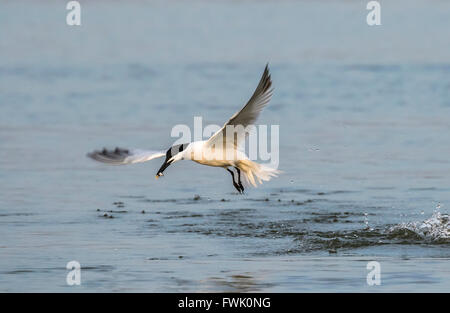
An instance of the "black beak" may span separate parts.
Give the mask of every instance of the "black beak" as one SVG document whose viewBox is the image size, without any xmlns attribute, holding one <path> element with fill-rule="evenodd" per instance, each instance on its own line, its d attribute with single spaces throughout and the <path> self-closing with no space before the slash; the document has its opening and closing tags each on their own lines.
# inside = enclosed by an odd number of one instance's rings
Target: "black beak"
<svg viewBox="0 0 450 313">
<path fill-rule="evenodd" d="M 163 176 L 163 174 L 164 170 L 173 162 L 169 162 L 166 160 L 158 171 L 155 178 L 157 179 L 161 176 Z"/>
</svg>

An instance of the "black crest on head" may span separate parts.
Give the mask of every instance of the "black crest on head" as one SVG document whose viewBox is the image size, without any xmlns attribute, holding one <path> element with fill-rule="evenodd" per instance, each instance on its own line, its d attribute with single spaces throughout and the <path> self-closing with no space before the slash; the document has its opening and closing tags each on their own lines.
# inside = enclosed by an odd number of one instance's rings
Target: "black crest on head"
<svg viewBox="0 0 450 313">
<path fill-rule="evenodd" d="M 189 144 L 190 143 L 185 143 L 187 144 L 180 144 L 172 146 L 168 151 L 167 149 L 166 158 L 168 159 L 174 156 L 178 153 L 184 151 Z"/>
</svg>

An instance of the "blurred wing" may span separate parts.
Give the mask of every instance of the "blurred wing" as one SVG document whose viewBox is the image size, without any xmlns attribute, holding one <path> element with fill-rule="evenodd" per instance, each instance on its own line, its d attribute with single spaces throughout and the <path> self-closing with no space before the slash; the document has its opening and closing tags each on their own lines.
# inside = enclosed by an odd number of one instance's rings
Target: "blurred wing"
<svg viewBox="0 0 450 313">
<path fill-rule="evenodd" d="M 87 156 L 97 161 L 113 165 L 120 165 L 136 163 L 144 162 L 149 161 L 153 159 L 162 157 L 166 155 L 164 151 L 154 151 L 134 149 L 132 150 L 117 148 L 113 150 L 104 149 L 101 151 L 95 151 L 87 154 Z"/>
<path fill-rule="evenodd" d="M 244 128 L 250 125 L 254 124 L 263 108 L 268 104 L 271 98 L 273 90 L 271 87 L 272 85 L 271 77 L 269 71 L 268 64 L 267 64 L 257 87 L 252 96 L 247 103 L 241 110 L 237 112 L 226 122 L 222 128 L 213 135 L 211 137 L 206 143 L 210 145 L 215 145 L 226 136 L 224 134 L 227 125 L 242 125 Z M 245 140 L 245 136 L 238 136 L 237 142 L 234 142 L 235 147 L 239 145 L 239 141 Z"/>
</svg>

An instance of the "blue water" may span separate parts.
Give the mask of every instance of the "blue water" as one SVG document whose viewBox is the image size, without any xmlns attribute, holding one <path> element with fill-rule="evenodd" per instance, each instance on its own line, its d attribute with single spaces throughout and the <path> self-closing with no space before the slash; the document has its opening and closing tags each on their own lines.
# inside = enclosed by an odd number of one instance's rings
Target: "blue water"
<svg viewBox="0 0 450 313">
<path fill-rule="evenodd" d="M 82 1 L 82 26 L 70 27 L 65 24 L 65 2 L 2 1 L 0 13 L 0 291 L 140 291 L 245 291 L 366 291 L 450 291 L 450 159 L 450 27 L 448 2 L 406 1 L 382 2 L 382 26 L 370 27 L 365 23 L 366 5 L 360 1 L 333 2 L 323 1 L 241 1 L 141 2 Z M 248 188 L 245 195 L 236 194 L 227 171 L 187 162 L 174 163 L 157 182 L 153 177 L 163 160 L 123 167 L 111 167 L 95 163 L 84 156 L 90 151 L 104 147 L 166 149 L 178 138 L 170 138 L 171 127 L 179 123 L 193 126 L 193 116 L 202 116 L 205 123 L 222 124 L 249 98 L 269 60 L 275 89 L 273 98 L 258 122 L 280 125 L 280 177 L 257 188 Z M 66 285 L 66 264 L 74 259 L 81 264 L 81 286 Z M 369 286 L 366 282 L 368 261 L 378 261 L 381 266 L 381 286 Z"/>
</svg>

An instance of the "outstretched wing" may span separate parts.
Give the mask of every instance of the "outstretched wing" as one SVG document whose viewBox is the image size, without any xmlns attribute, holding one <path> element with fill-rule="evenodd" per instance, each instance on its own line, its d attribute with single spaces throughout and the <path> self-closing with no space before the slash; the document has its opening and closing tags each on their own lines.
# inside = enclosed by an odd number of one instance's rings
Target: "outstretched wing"
<svg viewBox="0 0 450 313">
<path fill-rule="evenodd" d="M 208 145 L 217 145 L 219 141 L 226 137 L 225 133 L 227 125 L 234 125 L 232 126 L 242 125 L 244 128 L 254 123 L 262 110 L 269 102 L 271 98 L 273 90 L 271 87 L 272 85 L 271 77 L 269 71 L 268 64 L 267 64 L 257 87 L 252 96 L 244 107 L 233 115 L 224 125 L 221 129 L 216 132 L 207 142 Z M 238 146 L 245 136 L 238 136 L 234 143 L 235 146 Z"/>
<path fill-rule="evenodd" d="M 113 150 L 108 150 L 105 148 L 100 151 L 94 151 L 87 154 L 87 156 L 97 161 L 113 165 L 120 165 L 136 163 L 144 162 L 149 161 L 156 158 L 162 157 L 166 155 L 164 151 L 153 151 L 136 149 L 130 150 L 126 149 L 122 149 L 117 147 Z"/>
</svg>

